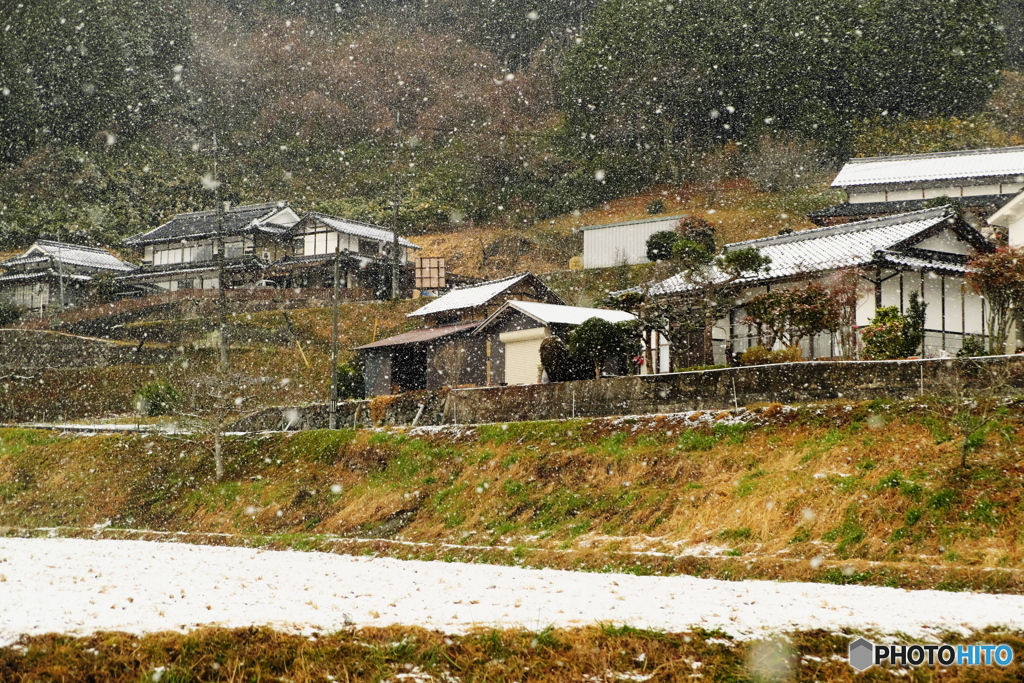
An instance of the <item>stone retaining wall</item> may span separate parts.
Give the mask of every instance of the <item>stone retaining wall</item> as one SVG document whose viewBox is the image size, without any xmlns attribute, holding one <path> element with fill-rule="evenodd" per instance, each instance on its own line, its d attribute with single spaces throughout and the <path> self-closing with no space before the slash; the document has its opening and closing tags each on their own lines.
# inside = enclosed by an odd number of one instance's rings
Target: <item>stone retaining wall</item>
<svg viewBox="0 0 1024 683">
<path fill-rule="evenodd" d="M 50 331 L 34 330 L 0 329 L 0 368 L 23 370 L 83 368 L 94 368 L 118 365 L 142 365 L 168 362 L 168 351 L 160 349 L 144 349 L 137 352 L 135 344 L 126 344 Z"/>
<path fill-rule="evenodd" d="M 696 410 L 719 410 L 761 402 L 790 403 L 835 399 L 864 400 L 950 394 L 964 386 L 969 393 L 996 385 L 1000 392 L 1011 394 L 1024 391 L 1024 356 L 1005 356 L 979 359 L 934 359 L 891 361 L 816 361 L 645 376 L 631 376 L 562 383 L 418 392 L 343 404 L 339 411 L 339 425 L 410 425 L 423 404 L 417 425 L 522 421 L 631 414 L 669 413 Z M 302 407 L 270 409 L 236 424 L 239 431 L 292 428 L 326 428 L 328 411 L 324 405 Z"/>
</svg>

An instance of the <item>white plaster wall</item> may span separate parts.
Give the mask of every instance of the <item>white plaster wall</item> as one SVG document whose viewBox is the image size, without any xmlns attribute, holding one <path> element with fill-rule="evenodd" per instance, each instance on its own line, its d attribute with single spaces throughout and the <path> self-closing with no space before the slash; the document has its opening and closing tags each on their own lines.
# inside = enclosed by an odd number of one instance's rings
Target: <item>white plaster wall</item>
<svg viewBox="0 0 1024 683">
<path fill-rule="evenodd" d="M 1012 247 L 1019 247 L 1024 246 L 1024 215 L 1023 215 L 1015 221 L 1011 222 L 1007 228 L 1008 234 L 1008 244 Z"/>
<path fill-rule="evenodd" d="M 848 200 L 850 204 L 877 202 L 882 202 L 886 201 L 886 193 L 883 189 L 882 191 L 868 192 L 851 192 L 848 196 Z"/>
<path fill-rule="evenodd" d="M 959 239 L 952 230 L 947 229 L 941 233 L 915 244 L 914 247 L 918 248 L 963 255 L 974 255 L 975 249 L 968 244 Z"/>
</svg>

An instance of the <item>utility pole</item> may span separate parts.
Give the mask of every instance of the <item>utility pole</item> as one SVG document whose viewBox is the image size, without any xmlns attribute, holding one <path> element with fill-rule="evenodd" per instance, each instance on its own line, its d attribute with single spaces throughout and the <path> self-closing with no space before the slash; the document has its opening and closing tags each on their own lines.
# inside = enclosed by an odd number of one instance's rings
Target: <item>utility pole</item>
<svg viewBox="0 0 1024 683">
<path fill-rule="evenodd" d="M 400 196 L 400 177 L 398 172 L 400 160 L 400 150 L 402 143 L 400 124 L 400 113 L 396 112 L 396 165 L 393 206 L 393 225 L 392 266 L 391 289 L 391 299 L 396 300 L 400 298 L 400 275 L 399 270 L 400 258 L 399 254 L 400 248 L 398 229 L 399 206 Z"/>
<path fill-rule="evenodd" d="M 216 214 L 216 229 L 214 241 L 218 276 L 219 341 L 220 361 L 220 370 L 225 373 L 228 369 L 227 309 L 223 230 L 224 217 L 222 204 L 219 197 L 218 162 L 219 150 L 215 133 L 213 138 L 214 146 L 213 185 Z"/>
<path fill-rule="evenodd" d="M 63 312 L 65 308 L 65 284 L 63 270 L 61 248 L 61 233 L 58 227 L 57 234 L 57 259 L 59 278 L 60 300 L 60 311 Z"/>
<path fill-rule="evenodd" d="M 333 274 L 332 329 L 332 354 L 331 377 L 331 388 L 329 408 L 329 428 L 333 430 L 338 428 L 337 414 L 338 410 L 338 347 L 339 307 L 340 249 L 341 234 L 338 234 L 336 243 Z"/>
</svg>

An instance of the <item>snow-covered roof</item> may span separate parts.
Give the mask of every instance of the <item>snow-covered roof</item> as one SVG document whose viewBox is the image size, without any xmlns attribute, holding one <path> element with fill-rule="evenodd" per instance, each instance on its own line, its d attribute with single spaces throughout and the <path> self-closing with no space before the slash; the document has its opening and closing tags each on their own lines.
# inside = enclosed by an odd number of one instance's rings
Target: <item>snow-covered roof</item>
<svg viewBox="0 0 1024 683">
<path fill-rule="evenodd" d="M 119 259 L 104 249 L 44 240 L 37 240 L 22 256 L 9 259 L 0 263 L 0 267 L 11 267 L 36 263 L 51 260 L 55 263 L 59 262 L 67 265 L 121 272 L 135 270 L 134 266 Z"/>
<path fill-rule="evenodd" d="M 475 285 L 454 289 L 408 315 L 410 317 L 423 316 L 458 310 L 475 308 L 485 305 L 499 295 L 523 281 L 530 279 L 535 279 L 531 273 L 527 272 L 498 280 L 490 281 Z M 538 280 L 537 285 L 546 290 Z M 552 293 L 553 298 L 558 299 Z"/>
<path fill-rule="evenodd" d="M 797 275 L 865 265 L 873 261 L 877 252 L 890 250 L 925 231 L 952 219 L 953 213 L 945 206 L 916 212 L 802 231 L 771 237 L 729 244 L 725 248 L 725 252 L 746 248 L 758 248 L 761 254 L 771 259 L 770 270 L 767 275 L 744 278 L 740 282 L 751 282 L 768 279 L 773 280 Z M 676 275 L 654 286 L 651 291 L 654 295 L 684 291 L 690 287 L 683 275 Z M 984 239 L 978 233 L 976 241 Z"/>
<path fill-rule="evenodd" d="M 40 280 L 45 280 L 51 278 L 62 278 L 69 281 L 87 282 L 92 280 L 93 278 L 87 275 L 81 274 L 61 274 L 57 271 L 52 269 L 46 269 L 24 273 L 6 274 L 0 275 L 0 282 L 10 282 Z"/>
<path fill-rule="evenodd" d="M 536 320 L 544 325 L 557 324 L 579 325 L 591 318 L 599 318 L 614 323 L 635 320 L 636 316 L 624 311 L 580 307 L 525 301 L 508 301 L 486 320 L 478 326 L 477 332 L 487 327 L 495 320 L 511 309 L 516 310 Z"/>
<path fill-rule="evenodd" d="M 922 182 L 922 181 L 1020 176 L 1016 182 L 1024 182 L 1024 147 L 1010 147 L 952 152 L 849 159 L 832 183 L 833 187 L 847 187 L 895 183 Z"/>
<path fill-rule="evenodd" d="M 223 224 L 223 234 L 237 234 L 251 228 L 277 234 L 284 232 L 282 226 L 297 222 L 298 218 L 285 203 L 270 202 L 261 204 L 234 206 L 222 212 Z M 140 246 L 145 244 L 190 238 L 197 238 L 213 235 L 217 233 L 218 212 L 213 210 L 174 215 L 172 219 L 151 231 L 126 239 L 125 244 Z M 279 225 L 265 225 L 274 221 Z"/>
<path fill-rule="evenodd" d="M 381 227 L 342 218 L 311 212 L 308 216 L 339 232 L 387 243 L 393 243 L 394 233 Z M 405 238 L 399 237 L 399 243 L 403 246 L 413 249 L 422 249 L 418 246 Z"/>
</svg>

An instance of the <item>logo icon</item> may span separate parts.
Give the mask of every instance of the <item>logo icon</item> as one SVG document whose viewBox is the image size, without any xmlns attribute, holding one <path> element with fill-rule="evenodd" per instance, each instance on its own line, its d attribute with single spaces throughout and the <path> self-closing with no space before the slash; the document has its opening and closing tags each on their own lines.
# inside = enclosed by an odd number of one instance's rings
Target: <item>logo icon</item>
<svg viewBox="0 0 1024 683">
<path fill-rule="evenodd" d="M 849 664 L 860 673 L 874 665 L 874 644 L 863 638 L 858 638 L 851 642 L 848 649 Z"/>
</svg>

